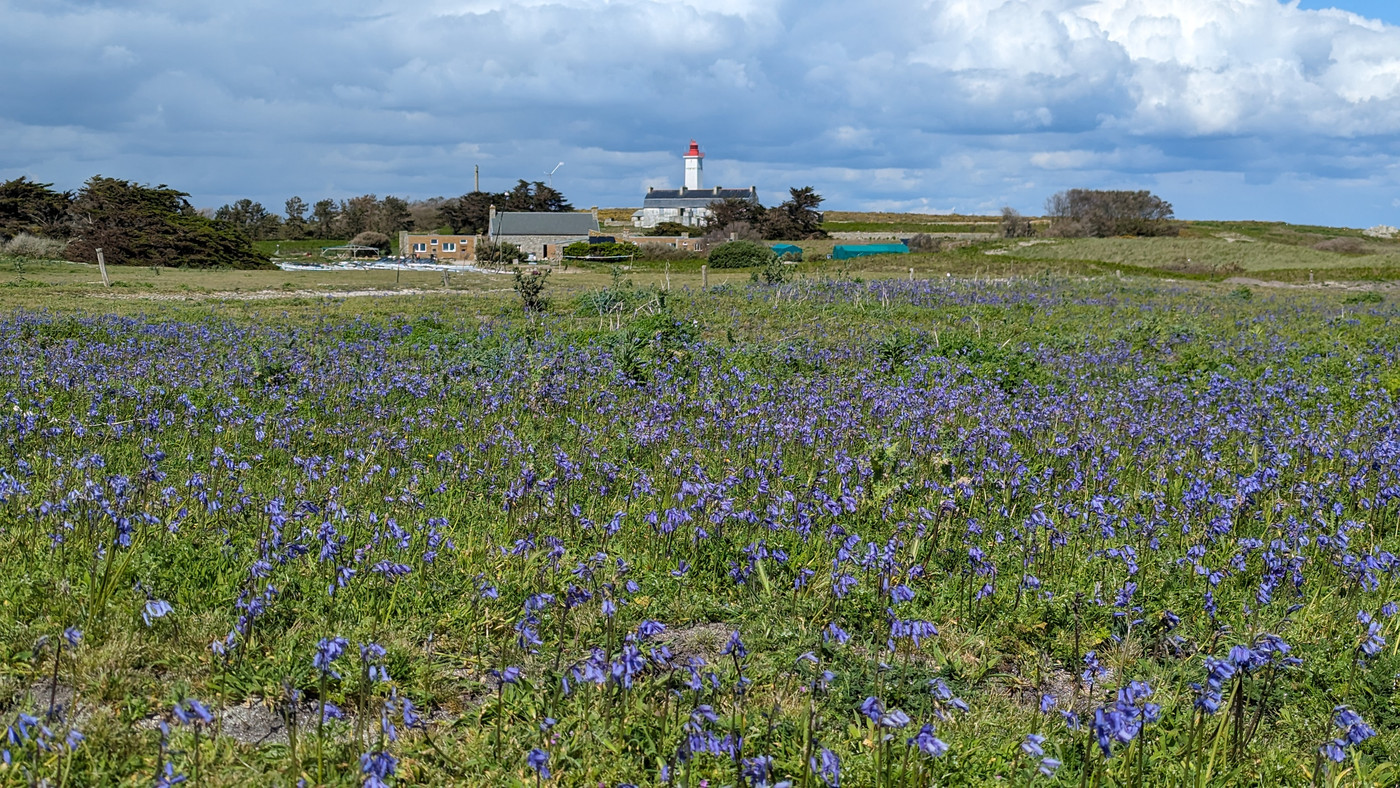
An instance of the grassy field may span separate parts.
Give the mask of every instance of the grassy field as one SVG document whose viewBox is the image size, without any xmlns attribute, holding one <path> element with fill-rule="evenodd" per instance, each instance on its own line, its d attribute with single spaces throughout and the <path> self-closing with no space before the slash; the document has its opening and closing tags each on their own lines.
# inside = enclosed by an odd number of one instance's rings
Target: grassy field
<svg viewBox="0 0 1400 788">
<path fill-rule="evenodd" d="M 1016 258 L 1029 260 L 1091 260 L 1190 272 L 1248 273 L 1252 272 L 1312 270 L 1326 277 L 1328 269 L 1371 267 L 1389 269 L 1400 267 L 1400 243 L 1368 243 L 1366 253 L 1346 254 L 1319 250 L 1306 246 L 1265 241 L 1241 241 L 1213 238 L 1124 238 L 1047 240 L 1032 244 L 1000 247 Z"/>
<path fill-rule="evenodd" d="M 784 286 L 750 284 L 748 271 L 712 272 L 702 291 L 698 261 L 559 269 L 547 281 L 548 311 L 524 314 L 507 275 L 374 272 L 218 272 L 116 267 L 105 289 L 92 266 L 0 260 L 0 420 L 0 697 L 8 698 L 2 784 L 381 785 L 988 785 L 1397 785 L 1400 738 L 1400 432 L 1400 309 L 1388 288 L 1242 287 L 1211 273 L 1170 272 L 1171 253 L 1248 246 L 1262 261 L 1318 253 L 1329 278 L 1372 256 L 1314 252 L 1309 230 L 1262 228 L 1254 243 L 1215 237 L 1248 229 L 1221 225 L 1202 238 L 972 243 L 944 253 L 801 263 Z"/>
</svg>

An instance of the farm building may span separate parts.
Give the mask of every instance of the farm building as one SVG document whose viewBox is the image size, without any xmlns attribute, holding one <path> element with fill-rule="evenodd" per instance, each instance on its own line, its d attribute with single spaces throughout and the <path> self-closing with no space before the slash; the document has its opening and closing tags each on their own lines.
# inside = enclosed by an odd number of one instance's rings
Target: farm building
<svg viewBox="0 0 1400 788">
<path fill-rule="evenodd" d="M 756 188 L 752 186 L 747 189 L 725 189 L 718 186 L 708 190 L 703 187 L 703 153 L 699 150 L 697 141 L 691 140 L 689 152 L 685 155 L 684 186 L 677 190 L 649 188 L 641 209 L 633 214 L 633 226 L 640 228 L 652 228 L 663 222 L 674 222 L 690 227 L 702 227 L 710 214 L 709 205 L 714 202 L 729 199 L 739 199 L 758 203 Z"/>
<path fill-rule="evenodd" d="M 558 259 L 562 254 L 563 246 L 576 241 L 587 240 L 591 234 L 598 232 L 599 226 L 596 208 L 589 212 L 497 212 L 493 207 L 490 214 L 488 236 L 492 242 L 508 242 L 520 247 L 526 253 L 538 259 Z"/>
</svg>

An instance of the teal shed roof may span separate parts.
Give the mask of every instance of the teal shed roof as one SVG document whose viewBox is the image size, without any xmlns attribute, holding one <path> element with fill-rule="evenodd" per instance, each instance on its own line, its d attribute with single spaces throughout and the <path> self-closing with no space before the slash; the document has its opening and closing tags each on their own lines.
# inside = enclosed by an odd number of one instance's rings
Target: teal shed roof
<svg viewBox="0 0 1400 788">
<path fill-rule="evenodd" d="M 846 259 L 883 254 L 905 254 L 909 253 L 908 247 L 901 243 L 896 244 L 835 245 L 832 255 L 833 259 Z"/>
</svg>

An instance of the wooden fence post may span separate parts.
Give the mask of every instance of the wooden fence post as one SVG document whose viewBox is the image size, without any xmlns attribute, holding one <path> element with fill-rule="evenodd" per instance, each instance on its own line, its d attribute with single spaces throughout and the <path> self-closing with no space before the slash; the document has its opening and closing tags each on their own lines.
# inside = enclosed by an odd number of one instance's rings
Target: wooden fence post
<svg viewBox="0 0 1400 788">
<path fill-rule="evenodd" d="M 105 260 L 103 254 L 103 250 L 97 247 L 96 252 L 100 272 L 104 287 L 110 288 L 110 283 L 105 266 Z"/>
<path fill-rule="evenodd" d="M 708 290 L 707 264 L 702 264 L 701 269 L 702 287 L 702 291 Z"/>
</svg>

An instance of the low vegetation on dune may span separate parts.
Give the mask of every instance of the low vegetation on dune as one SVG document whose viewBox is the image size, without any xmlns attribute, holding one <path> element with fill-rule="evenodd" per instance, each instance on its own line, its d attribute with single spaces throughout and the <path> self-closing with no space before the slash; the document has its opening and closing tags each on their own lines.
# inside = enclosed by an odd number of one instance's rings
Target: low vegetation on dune
<svg viewBox="0 0 1400 788">
<path fill-rule="evenodd" d="M 878 276 L 878 264 L 857 276 L 802 262 L 786 284 L 739 271 L 701 291 L 697 275 L 664 290 L 661 274 L 517 273 L 516 291 L 333 301 L 189 302 L 153 317 L 149 303 L 113 299 L 96 315 L 89 284 L 0 290 L 5 448 L 0 460 L 0 689 L 7 699 L 4 781 L 18 783 L 636 785 L 1394 785 L 1400 636 L 1400 384 L 1394 297 L 1125 277 Z M 975 246 L 916 258 L 1018 265 Z"/>
</svg>

